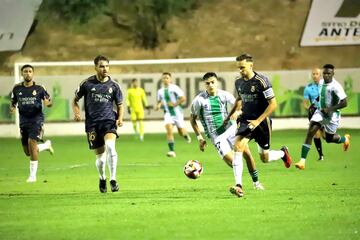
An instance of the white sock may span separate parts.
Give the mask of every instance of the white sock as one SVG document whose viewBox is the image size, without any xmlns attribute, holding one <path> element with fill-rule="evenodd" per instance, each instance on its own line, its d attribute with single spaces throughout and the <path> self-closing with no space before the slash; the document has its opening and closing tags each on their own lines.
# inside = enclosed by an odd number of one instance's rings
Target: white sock
<svg viewBox="0 0 360 240">
<path fill-rule="evenodd" d="M 115 140 L 106 140 L 105 142 L 106 156 L 110 173 L 110 180 L 116 180 L 116 176 L 117 160 L 118 157 L 117 154 L 115 147 Z"/>
<path fill-rule="evenodd" d="M 44 143 L 36 145 L 38 146 L 38 152 L 45 151 L 43 150 L 48 150 L 49 148 L 49 144 L 46 142 Z"/>
<path fill-rule="evenodd" d="M 243 162 L 242 157 L 243 159 L 243 153 L 241 152 L 236 152 L 234 153 L 233 166 L 233 171 L 235 179 L 235 183 L 238 184 L 242 185 L 242 180 L 243 166 Z"/>
<path fill-rule="evenodd" d="M 36 178 L 37 171 L 38 165 L 38 160 L 34 160 L 30 161 L 30 177 L 35 178 Z"/>
<path fill-rule="evenodd" d="M 101 154 L 97 154 L 96 157 L 96 165 L 99 175 L 100 179 L 105 180 L 106 178 L 105 170 L 106 160 L 106 154 L 105 152 Z"/>
<path fill-rule="evenodd" d="M 284 156 L 284 152 L 281 150 L 270 150 L 269 153 L 269 157 L 268 161 L 270 162 L 271 161 L 275 161 L 280 159 Z"/>
</svg>

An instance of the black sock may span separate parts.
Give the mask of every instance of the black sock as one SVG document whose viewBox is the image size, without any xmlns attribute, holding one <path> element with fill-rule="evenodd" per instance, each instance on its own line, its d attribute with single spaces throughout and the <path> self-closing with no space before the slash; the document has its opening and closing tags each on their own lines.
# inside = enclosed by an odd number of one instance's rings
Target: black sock
<svg viewBox="0 0 360 240">
<path fill-rule="evenodd" d="M 318 152 L 319 156 L 323 156 L 322 150 L 322 146 L 321 139 L 319 138 L 314 138 L 314 143 Z"/>
</svg>

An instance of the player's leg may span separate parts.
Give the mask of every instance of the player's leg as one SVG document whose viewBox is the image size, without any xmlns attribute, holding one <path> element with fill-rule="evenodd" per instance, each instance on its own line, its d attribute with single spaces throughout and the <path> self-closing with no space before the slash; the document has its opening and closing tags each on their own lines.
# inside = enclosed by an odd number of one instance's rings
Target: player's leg
<svg viewBox="0 0 360 240">
<path fill-rule="evenodd" d="M 233 171 L 235 179 L 235 183 L 236 185 L 230 188 L 230 192 L 235 195 L 241 198 L 244 194 L 242 188 L 242 183 L 243 163 L 243 154 L 250 139 L 242 136 L 237 136 L 234 146 L 234 152 L 233 167 Z"/>
<path fill-rule="evenodd" d="M 295 167 L 301 170 L 305 169 L 305 164 L 308 153 L 311 147 L 312 140 L 314 136 L 319 129 L 321 129 L 321 125 L 320 123 L 315 121 L 311 121 L 308 129 L 306 137 L 301 149 L 301 160 L 295 164 Z"/>
<path fill-rule="evenodd" d="M 131 111 L 130 113 L 130 117 L 133 127 L 134 133 L 136 134 L 138 133 L 137 126 L 137 118 L 136 113 L 135 111 Z"/>
<path fill-rule="evenodd" d="M 350 145 L 350 135 L 348 134 L 344 134 L 346 135 L 342 136 L 336 133 L 338 127 L 338 125 L 339 127 L 340 117 L 336 115 L 334 116 L 333 116 L 330 122 L 324 125 L 325 137 L 326 142 L 329 143 L 343 144 L 343 150 L 346 152 Z"/>
<path fill-rule="evenodd" d="M 38 166 L 38 155 L 37 140 L 35 139 L 29 138 L 28 141 L 28 149 L 30 156 L 30 172 L 29 177 L 27 180 L 27 182 L 36 182 L 37 176 L 36 178 Z"/>
<path fill-rule="evenodd" d="M 243 154 L 244 159 L 245 158 L 248 170 L 250 175 L 252 179 L 254 188 L 258 190 L 264 190 L 264 188 L 260 182 L 259 179 L 258 174 L 258 170 L 257 172 L 255 161 L 251 153 L 249 146 L 247 145 L 245 150 Z"/>
<path fill-rule="evenodd" d="M 175 150 L 174 150 L 175 145 L 173 131 L 173 124 L 168 123 L 168 124 L 165 125 L 166 132 L 166 136 L 169 150 L 167 153 L 167 156 L 170 157 L 176 157 Z"/>
<path fill-rule="evenodd" d="M 116 174 L 118 158 L 118 155 L 115 147 L 116 143 L 117 134 L 113 132 L 107 132 L 104 137 L 105 147 L 106 156 L 108 164 L 108 166 L 110 174 L 110 181 L 111 191 L 114 192 L 119 191 L 119 187 L 116 180 Z"/>
<path fill-rule="evenodd" d="M 282 159 L 286 168 L 289 168 L 291 164 L 291 159 L 290 155 L 286 146 L 284 146 L 279 150 L 270 150 L 271 134 L 271 122 L 268 118 L 262 122 L 253 132 L 253 134 L 254 138 L 257 143 L 258 147 L 258 152 L 261 160 L 265 163 L 276 161 Z"/>
<path fill-rule="evenodd" d="M 140 142 L 141 141 L 145 140 L 144 139 L 144 125 L 143 121 L 144 117 L 144 110 L 137 112 L 137 116 L 139 127 Z"/>
<path fill-rule="evenodd" d="M 323 156 L 322 148 L 322 144 L 321 140 L 322 134 L 321 130 L 318 130 L 315 135 L 313 141 L 319 155 L 319 156 L 318 160 L 320 161 L 324 159 Z"/>
<path fill-rule="evenodd" d="M 51 140 L 47 139 L 44 143 L 38 144 L 38 151 L 41 152 L 45 150 L 50 152 L 51 156 L 52 155 L 54 154 L 54 150 L 52 146 Z M 43 136 L 44 132 L 43 127 L 41 127 L 40 139 L 43 139 Z"/>
<path fill-rule="evenodd" d="M 103 137 L 96 130 L 96 126 L 94 125 L 90 127 L 86 126 L 88 144 L 90 149 L 94 150 L 96 157 L 95 161 L 95 165 L 99 174 L 99 190 L 102 194 L 107 192 L 106 177 L 105 170 L 106 160 L 105 145 Z"/>
<path fill-rule="evenodd" d="M 182 114 L 180 116 L 180 114 L 176 116 L 174 120 L 175 120 L 175 125 L 177 126 L 179 135 L 183 137 L 184 137 L 184 139 L 188 142 L 186 143 L 191 143 L 191 138 L 189 134 L 186 130 L 185 127 L 184 118 Z"/>
</svg>

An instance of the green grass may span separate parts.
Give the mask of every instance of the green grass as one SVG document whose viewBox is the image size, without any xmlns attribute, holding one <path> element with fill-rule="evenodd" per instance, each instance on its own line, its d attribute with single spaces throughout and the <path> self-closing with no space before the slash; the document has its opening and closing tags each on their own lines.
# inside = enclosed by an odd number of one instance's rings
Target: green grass
<svg viewBox="0 0 360 240">
<path fill-rule="evenodd" d="M 28 160 L 22 152 L 19 139 L 0 139 L 1 158 L 0 163 L 0 239 L 212 239 L 360 239 L 360 233 L 360 130 L 350 130 L 352 137 L 352 144 L 348 152 L 344 153 L 341 145 L 323 143 L 325 158 L 324 162 L 317 162 L 317 153 L 313 147 L 310 152 L 305 171 L 299 171 L 293 167 L 286 169 L 281 161 L 265 164 L 258 160 L 255 143 L 251 141 L 251 147 L 256 159 L 261 181 L 265 185 L 266 191 L 256 191 L 252 189 L 250 176 L 244 171 L 244 198 L 236 198 L 229 193 L 228 188 L 234 183 L 232 171 L 219 158 L 211 144 L 204 153 L 198 151 L 196 140 L 189 145 L 180 138 L 176 138 L 177 159 L 165 157 L 167 147 L 164 134 L 147 136 L 142 144 L 129 135 L 121 135 L 116 145 L 119 157 L 118 178 L 121 188 L 121 192 L 101 194 L 98 191 L 98 180 L 93 153 L 87 149 L 86 137 L 62 137 L 52 138 L 56 153 L 51 157 L 47 152 L 41 153 L 38 174 L 38 182 L 33 184 L 25 183 L 28 173 Z M 294 161 L 299 159 L 301 145 L 305 136 L 305 131 L 277 131 L 273 133 L 272 148 L 277 149 L 284 144 L 288 145 Z M 194 180 L 187 179 L 182 172 L 183 164 L 190 159 L 198 159 L 204 164 L 204 172 L 200 179 Z"/>
</svg>

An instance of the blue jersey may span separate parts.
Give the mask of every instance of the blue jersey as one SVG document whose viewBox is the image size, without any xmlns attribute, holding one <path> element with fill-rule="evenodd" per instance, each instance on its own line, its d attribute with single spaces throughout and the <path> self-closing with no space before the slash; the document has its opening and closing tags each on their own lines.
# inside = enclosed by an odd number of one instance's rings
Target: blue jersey
<svg viewBox="0 0 360 240">
<path fill-rule="evenodd" d="M 28 126 L 35 124 L 43 124 L 44 120 L 44 115 L 42 111 L 43 109 L 43 105 L 42 101 L 46 98 L 50 98 L 49 94 L 44 87 L 33 82 L 33 85 L 26 87 L 23 82 L 14 86 L 11 96 L 11 104 L 18 107 L 19 111 L 20 119 L 20 127 Z"/>
<path fill-rule="evenodd" d="M 235 81 L 235 87 L 239 97 L 241 98 L 242 104 L 242 113 L 239 120 L 253 120 L 258 118 L 265 110 L 269 106 L 268 100 L 269 100 L 275 97 L 272 87 L 267 77 L 259 73 L 255 73 L 254 77 L 248 80 L 244 79 L 245 78 L 240 78 Z"/>
<path fill-rule="evenodd" d="M 75 92 L 75 97 L 77 101 L 84 96 L 85 111 L 85 115 L 86 119 L 85 121 L 86 125 L 98 122 L 105 120 L 116 120 L 116 114 L 114 111 L 114 103 L 118 105 L 122 104 L 123 99 L 123 95 L 121 90 L 119 84 L 114 81 L 109 77 L 109 80 L 105 82 L 100 82 L 94 75 L 83 81 Z"/>
<path fill-rule="evenodd" d="M 317 100 L 319 96 L 319 91 L 320 87 L 319 84 L 313 83 L 311 83 L 307 85 L 304 90 L 304 99 L 306 99 L 310 101 L 310 104 L 314 104 L 317 108 L 319 105 L 318 100 Z"/>
</svg>

